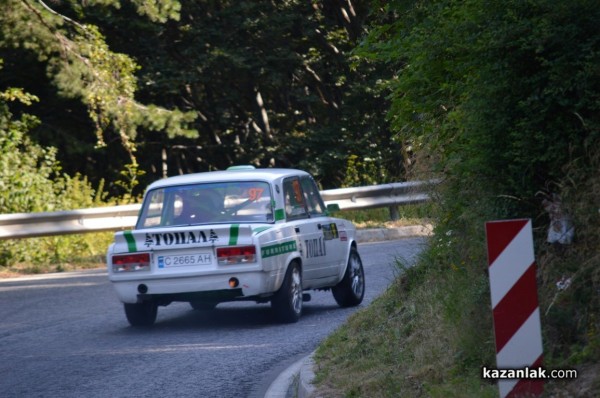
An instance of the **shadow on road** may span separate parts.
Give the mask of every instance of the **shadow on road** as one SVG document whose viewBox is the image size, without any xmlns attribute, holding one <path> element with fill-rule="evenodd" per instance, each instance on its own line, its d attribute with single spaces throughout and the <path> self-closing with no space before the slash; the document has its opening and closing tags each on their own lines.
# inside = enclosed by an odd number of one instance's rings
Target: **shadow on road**
<svg viewBox="0 0 600 398">
<path fill-rule="evenodd" d="M 121 330 L 128 333 L 135 333 L 139 332 L 146 333 L 150 331 L 159 332 L 168 331 L 231 330 L 267 328 L 279 325 L 286 326 L 276 320 L 269 304 L 231 303 L 222 303 L 212 310 L 192 310 L 187 303 L 176 303 L 166 307 L 159 307 L 159 313 L 157 321 L 153 326 L 146 328 L 137 328 L 126 326 Z M 316 319 L 324 318 L 333 311 L 346 311 L 334 304 L 315 304 L 305 303 L 302 316 L 298 323 L 312 322 Z"/>
</svg>

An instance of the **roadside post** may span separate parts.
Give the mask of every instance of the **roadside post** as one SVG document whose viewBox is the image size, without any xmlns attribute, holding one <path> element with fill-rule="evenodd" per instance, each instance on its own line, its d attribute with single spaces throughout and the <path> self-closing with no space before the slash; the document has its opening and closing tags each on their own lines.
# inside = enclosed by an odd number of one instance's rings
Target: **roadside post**
<svg viewBox="0 0 600 398">
<path fill-rule="evenodd" d="M 491 299 L 495 337 L 497 370 L 507 370 L 496 374 L 518 375 L 518 378 L 498 378 L 500 397 L 526 397 L 539 396 L 543 390 L 543 379 L 534 377 L 541 372 L 543 353 L 540 315 L 537 292 L 536 273 L 531 219 L 519 219 L 517 220 L 493 221 L 485 223 L 486 231 Z"/>
</svg>

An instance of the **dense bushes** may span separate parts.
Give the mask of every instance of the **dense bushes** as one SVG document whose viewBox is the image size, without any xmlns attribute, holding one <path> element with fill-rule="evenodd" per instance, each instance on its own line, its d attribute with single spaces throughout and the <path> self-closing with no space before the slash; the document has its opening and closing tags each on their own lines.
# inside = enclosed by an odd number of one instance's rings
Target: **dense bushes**
<svg viewBox="0 0 600 398">
<path fill-rule="evenodd" d="M 26 105 L 37 98 L 15 89 L 8 89 L 0 94 L 0 214 L 53 211 L 100 206 L 102 201 L 102 185 L 95 191 L 85 177 L 78 175 L 71 177 L 62 173 L 54 148 L 44 148 L 30 140 L 26 133 L 38 123 L 37 119 L 27 114 L 16 116 L 11 113 L 10 106 L 16 100 Z M 107 234 L 95 234 L 86 236 L 67 236 L 18 240 L 0 240 L 0 267 L 20 265 L 33 272 L 50 263 L 54 263 L 57 269 L 65 269 L 65 259 L 87 261 L 106 250 Z M 96 259 L 98 263 L 104 260 Z"/>
<path fill-rule="evenodd" d="M 600 258 L 598 248 L 600 244 L 600 68 L 600 9 L 594 1 L 531 0 L 498 2 L 481 0 L 388 2 L 380 22 L 359 50 L 361 55 L 398 67 L 397 77 L 387 83 L 391 93 L 389 118 L 397 133 L 397 139 L 411 144 L 416 162 L 413 172 L 420 178 L 443 177 L 435 202 L 436 236 L 417 267 L 407 273 L 403 283 L 393 289 L 400 299 L 385 298 L 396 303 L 393 314 L 406 313 L 411 305 L 419 306 L 398 337 L 398 354 L 407 360 L 399 366 L 397 379 L 382 372 L 377 382 L 391 387 L 384 395 L 444 395 L 465 385 L 474 386 L 467 395 L 481 396 L 484 386 L 477 369 L 495 364 L 485 245 L 484 222 L 498 219 L 529 218 L 533 220 L 546 367 L 555 368 L 597 363 L 600 358 Z M 542 202 L 549 198 L 561 198 L 561 209 L 574 223 L 576 239 L 569 245 L 546 242 L 550 220 Z M 445 349 L 437 351 L 442 368 L 434 373 L 419 372 L 423 352 L 431 341 L 445 341 Z M 428 324 L 436 337 L 423 339 L 423 346 L 413 341 Z M 360 332 L 366 346 L 380 332 L 369 329 Z M 349 382 L 341 390 L 370 394 Z M 427 321 L 428 313 L 442 313 L 435 326 Z M 403 375 L 416 374 L 411 381 Z M 592 372 L 591 379 L 597 379 L 597 372 Z M 346 351 L 338 345 L 336 351 Z"/>
<path fill-rule="evenodd" d="M 475 0 L 458 3 L 450 1 L 416 2 L 410 13 L 414 18 L 408 27 L 404 18 L 395 24 L 399 46 L 394 49 L 407 65 L 391 85 L 394 90 L 391 115 L 396 126 L 415 126 L 398 130 L 402 139 L 412 141 L 430 157 L 421 156 L 422 161 L 444 177 L 439 206 L 437 236 L 453 236 L 443 250 L 432 248 L 430 252 L 440 252 L 440 260 L 426 266 L 438 265 L 442 274 L 466 273 L 473 286 L 458 290 L 458 296 L 449 302 L 473 303 L 485 275 L 486 261 L 482 227 L 487 220 L 526 217 L 534 220 L 541 303 L 548 362 L 574 364 L 573 357 L 597 360 L 600 301 L 597 296 L 600 259 L 598 255 L 600 217 L 598 202 L 600 131 L 600 54 L 597 50 L 600 40 L 600 10 L 595 2 L 582 0 L 565 3 L 557 0 L 492 2 Z M 571 245 L 550 244 L 545 241 L 550 220 L 541 203 L 549 195 L 562 196 L 562 210 L 573 218 L 578 239 Z M 475 343 L 490 346 L 490 341 L 468 338 L 456 342 L 457 366 L 485 364 L 485 356 L 465 356 Z M 488 318 L 473 320 L 459 312 L 448 317 L 455 328 L 460 328 L 465 335 L 478 336 L 480 329 L 492 329 Z M 480 297 L 477 306 L 488 307 L 489 301 Z M 557 281 L 569 282 L 566 288 Z"/>
</svg>

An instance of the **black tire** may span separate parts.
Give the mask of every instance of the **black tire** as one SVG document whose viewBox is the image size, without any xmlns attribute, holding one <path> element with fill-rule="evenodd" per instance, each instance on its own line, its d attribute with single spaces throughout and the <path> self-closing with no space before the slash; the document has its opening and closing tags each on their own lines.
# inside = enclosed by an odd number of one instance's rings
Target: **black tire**
<svg viewBox="0 0 600 398">
<path fill-rule="evenodd" d="M 343 278 L 337 285 L 332 288 L 332 292 L 335 299 L 339 306 L 346 307 L 356 306 L 361 303 L 364 297 L 365 287 L 365 280 L 364 271 L 361 259 L 356 249 L 352 247 L 350 254 L 347 267 Z"/>
<path fill-rule="evenodd" d="M 208 311 L 212 310 L 216 307 L 217 303 L 209 301 L 202 301 L 196 300 L 198 301 L 191 301 L 190 303 L 191 307 L 195 310 L 204 311 Z"/>
<path fill-rule="evenodd" d="M 280 322 L 287 323 L 294 323 L 298 321 L 302 313 L 303 296 L 302 283 L 302 277 L 299 265 L 295 262 L 290 264 L 286 273 L 285 278 L 281 287 L 273 297 L 271 301 L 272 308 L 276 317 Z"/>
<path fill-rule="evenodd" d="M 150 301 L 143 301 L 145 302 L 132 304 L 124 303 L 124 308 L 126 316 L 131 326 L 138 327 L 147 327 L 153 325 L 157 317 L 157 303 Z"/>
</svg>

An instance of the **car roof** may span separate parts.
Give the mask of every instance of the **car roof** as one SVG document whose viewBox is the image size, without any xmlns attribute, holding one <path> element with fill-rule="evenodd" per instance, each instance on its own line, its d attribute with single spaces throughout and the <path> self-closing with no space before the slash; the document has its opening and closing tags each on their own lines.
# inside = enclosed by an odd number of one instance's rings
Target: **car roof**
<svg viewBox="0 0 600 398">
<path fill-rule="evenodd" d="M 241 168 L 236 169 L 187 174 L 165 178 L 154 182 L 148 186 L 147 190 L 177 185 L 184 185 L 200 183 L 238 181 L 262 181 L 271 182 L 285 177 L 310 175 L 307 172 L 295 169 L 271 168 L 261 168 L 253 169 Z"/>
</svg>

